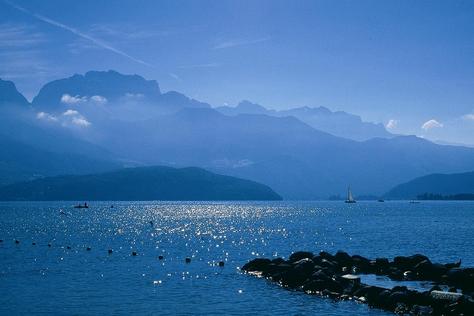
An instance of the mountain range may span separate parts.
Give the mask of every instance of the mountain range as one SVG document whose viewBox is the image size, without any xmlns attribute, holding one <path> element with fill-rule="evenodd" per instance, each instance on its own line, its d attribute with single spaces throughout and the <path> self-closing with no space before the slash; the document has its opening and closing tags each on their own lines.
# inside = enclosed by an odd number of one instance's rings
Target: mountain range
<svg viewBox="0 0 474 316">
<path fill-rule="evenodd" d="M 293 116 L 316 129 L 341 137 L 360 141 L 364 141 L 375 137 L 390 138 L 395 136 L 387 131 L 381 123 L 376 124 L 362 121 L 362 117 L 341 111 L 334 112 L 323 106 L 317 107 L 311 107 L 305 106 L 301 107 L 297 107 L 287 110 L 275 111 L 277 110 L 270 110 L 260 105 L 244 100 L 234 107 L 224 106 L 215 108 L 220 112 L 227 115 L 252 114 L 261 114 L 278 117 Z"/>
<path fill-rule="evenodd" d="M 385 195 L 387 198 L 400 199 L 414 199 L 423 194 L 429 194 L 445 196 L 465 194 L 474 194 L 474 172 L 464 172 L 466 173 L 446 174 L 432 174 L 416 178 L 410 181 L 398 185 L 392 189 Z"/>
<path fill-rule="evenodd" d="M 380 195 L 396 185 L 430 173 L 450 173 L 474 170 L 474 149 L 458 146 L 442 146 L 414 136 L 398 136 L 388 133 L 382 125 L 364 122 L 357 116 L 342 112 L 333 112 L 325 108 L 301 108 L 285 111 L 269 110 L 247 101 L 240 103 L 236 108 L 224 107 L 214 108 L 210 105 L 190 98 L 178 92 L 162 92 L 156 82 L 134 75 L 124 75 L 114 71 L 101 72 L 95 71 L 50 82 L 43 87 L 31 103 L 25 102 L 12 83 L 3 84 L 1 90 L 0 117 L 8 127 L 0 127 L 0 138 L 5 143 L 0 153 L 1 184 L 54 175 L 94 173 L 125 167 L 159 165 L 178 167 L 196 166 L 218 173 L 253 180 L 269 186 L 286 199 L 315 199 L 343 193 L 350 184 L 356 195 Z M 52 158 L 34 159 L 38 155 Z"/>
<path fill-rule="evenodd" d="M 104 173 L 83 175 L 50 177 L 12 184 L 0 188 L 0 200 L 17 201 L 29 201 L 71 200 L 80 201 L 107 200 L 111 201 L 124 200 L 128 201 L 137 200 L 268 200 L 281 200 L 280 196 L 267 186 L 251 181 L 228 176 L 218 175 L 199 168 L 185 168 L 179 169 L 167 167 L 150 167 L 128 168 Z"/>
</svg>

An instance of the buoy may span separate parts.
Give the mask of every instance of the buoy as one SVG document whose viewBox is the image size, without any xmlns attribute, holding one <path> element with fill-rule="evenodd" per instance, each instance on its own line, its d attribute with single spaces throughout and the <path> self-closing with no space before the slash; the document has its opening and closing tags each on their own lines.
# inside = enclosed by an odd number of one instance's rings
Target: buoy
<svg viewBox="0 0 474 316">
<path fill-rule="evenodd" d="M 163 260 L 165 258 L 161 255 L 159 255 L 158 258 L 159 260 Z"/>
<path fill-rule="evenodd" d="M 219 267 L 223 267 L 225 263 L 223 262 L 225 261 L 221 261 L 218 263 Z"/>
<path fill-rule="evenodd" d="M 91 247 L 87 247 L 86 250 L 89 251 L 91 250 Z"/>
<path fill-rule="evenodd" d="M 15 240 L 15 243 L 18 244 L 21 242 L 19 240 Z"/>
<path fill-rule="evenodd" d="M 113 252 L 112 248 L 111 250 L 110 248 L 108 251 L 108 254 L 112 254 Z"/>
<path fill-rule="evenodd" d="M 190 263 L 191 262 L 191 258 L 187 257 L 186 256 L 185 261 L 186 263 Z"/>
<path fill-rule="evenodd" d="M 135 251 L 133 251 L 132 254 L 132 256 L 137 256 L 137 252 Z"/>
</svg>

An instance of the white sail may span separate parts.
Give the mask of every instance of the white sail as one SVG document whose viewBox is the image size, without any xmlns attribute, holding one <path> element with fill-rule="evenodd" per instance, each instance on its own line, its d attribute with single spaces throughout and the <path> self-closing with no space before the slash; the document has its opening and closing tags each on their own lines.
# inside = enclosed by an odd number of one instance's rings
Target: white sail
<svg viewBox="0 0 474 316">
<path fill-rule="evenodd" d="M 355 199 L 353 197 L 352 192 L 350 186 L 348 187 L 347 198 L 345 202 L 348 203 L 356 203 Z"/>
</svg>

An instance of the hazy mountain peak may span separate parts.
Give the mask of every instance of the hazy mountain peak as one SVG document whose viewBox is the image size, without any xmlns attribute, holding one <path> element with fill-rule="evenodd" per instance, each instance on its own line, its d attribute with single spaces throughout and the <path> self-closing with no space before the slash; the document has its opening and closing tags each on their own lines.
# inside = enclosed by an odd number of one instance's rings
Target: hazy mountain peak
<svg viewBox="0 0 474 316">
<path fill-rule="evenodd" d="M 337 136 L 355 140 L 362 141 L 377 137 L 389 138 L 394 136 L 387 131 L 383 125 L 379 123 L 365 122 L 359 116 L 342 111 L 332 111 L 328 108 L 323 106 L 315 107 L 303 106 L 290 109 L 277 111 L 268 109 L 261 105 L 251 102 L 247 100 L 243 100 L 235 107 L 224 106 L 215 108 L 220 112 L 226 115 L 253 114 L 262 114 L 279 117 L 286 116 L 292 116 L 309 125 L 314 128 Z"/>
<path fill-rule="evenodd" d="M 151 100 L 158 98 L 161 94 L 158 83 L 154 80 L 147 80 L 140 76 L 136 75 L 125 75 L 112 70 L 107 71 L 89 71 L 84 75 L 76 74 L 70 77 L 53 81 L 48 83 L 42 87 L 39 93 L 33 100 L 33 105 L 40 108 L 55 108 L 65 101 L 63 95 L 71 96 L 77 99 L 86 98 L 94 96 L 101 97 L 111 101 L 127 95 L 141 95 Z"/>
<path fill-rule="evenodd" d="M 11 81 L 4 80 L 0 79 L 0 105 L 4 104 L 19 105 L 25 105 L 29 104 L 28 100 L 18 91 L 14 83 Z"/>
<path fill-rule="evenodd" d="M 254 103 L 251 102 L 247 100 L 242 100 L 236 107 L 237 111 L 248 114 L 266 114 L 270 111 L 261 105 Z"/>
</svg>

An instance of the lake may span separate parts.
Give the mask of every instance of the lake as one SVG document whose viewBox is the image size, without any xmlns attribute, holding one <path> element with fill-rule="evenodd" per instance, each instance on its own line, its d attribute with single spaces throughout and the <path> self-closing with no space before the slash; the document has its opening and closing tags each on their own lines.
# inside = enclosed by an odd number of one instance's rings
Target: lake
<svg viewBox="0 0 474 316">
<path fill-rule="evenodd" d="M 296 202 L 90 202 L 90 209 L 74 209 L 71 202 L 30 202 L 0 203 L 0 295 L 0 315 L 34 313 L 75 314 L 93 314 L 228 315 L 314 315 L 392 315 L 351 301 L 340 302 L 287 290 L 267 281 L 243 274 L 237 269 L 254 257 L 288 257 L 294 250 L 333 251 L 342 250 L 372 258 L 421 253 L 427 255 L 432 261 L 444 263 L 462 259 L 463 266 L 474 266 L 474 202 L 438 201 L 413 204 L 403 201 L 345 203 L 334 201 Z M 224 267 L 217 266 L 219 261 L 225 261 Z M 186 256 L 192 259 L 190 263 L 185 263 Z"/>
</svg>

